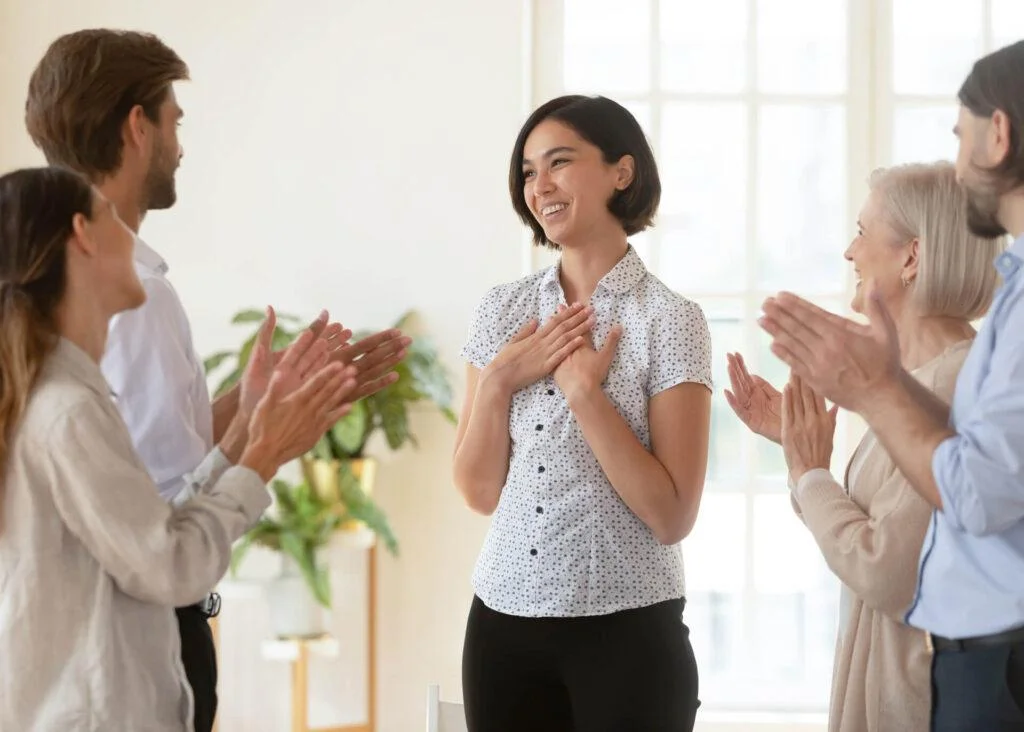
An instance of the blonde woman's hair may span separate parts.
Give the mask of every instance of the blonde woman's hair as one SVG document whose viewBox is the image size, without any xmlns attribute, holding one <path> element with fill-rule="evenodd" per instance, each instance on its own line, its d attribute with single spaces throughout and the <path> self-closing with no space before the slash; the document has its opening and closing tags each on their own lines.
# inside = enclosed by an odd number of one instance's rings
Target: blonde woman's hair
<svg viewBox="0 0 1024 732">
<path fill-rule="evenodd" d="M 910 301 L 922 316 L 941 316 L 973 320 L 984 315 L 991 303 L 998 281 L 994 260 L 1007 244 L 1006 237 L 988 239 L 972 234 L 967 227 L 967 195 L 957 182 L 954 166 L 946 161 L 927 164 L 911 164 L 875 170 L 869 178 L 869 188 L 877 195 L 885 221 L 902 239 L 919 239 L 919 261 Z"/>
</svg>

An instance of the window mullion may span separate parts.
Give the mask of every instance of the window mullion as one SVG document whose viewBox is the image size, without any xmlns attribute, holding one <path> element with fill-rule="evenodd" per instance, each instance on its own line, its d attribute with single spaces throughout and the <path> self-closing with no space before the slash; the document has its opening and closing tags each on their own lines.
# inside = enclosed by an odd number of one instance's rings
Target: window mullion
<svg viewBox="0 0 1024 732">
<path fill-rule="evenodd" d="M 661 19 L 660 6 L 661 0 L 650 0 L 649 46 L 650 82 L 648 101 L 650 112 L 650 131 L 652 142 L 660 148 L 662 139 L 661 122 L 662 111 L 661 78 Z M 657 226 L 649 230 L 651 241 L 649 267 L 655 273 L 660 272 L 662 232 Z"/>
</svg>

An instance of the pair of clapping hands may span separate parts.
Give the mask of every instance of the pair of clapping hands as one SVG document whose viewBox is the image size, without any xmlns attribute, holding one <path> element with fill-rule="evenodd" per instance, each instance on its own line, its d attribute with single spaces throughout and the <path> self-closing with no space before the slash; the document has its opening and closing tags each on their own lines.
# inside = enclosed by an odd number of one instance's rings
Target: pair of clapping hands
<svg viewBox="0 0 1024 732">
<path fill-rule="evenodd" d="M 741 355 L 730 352 L 727 356 L 731 390 L 725 390 L 725 396 L 731 408 L 750 430 L 782 446 L 791 478 L 794 482 L 807 472 L 816 468 L 829 469 L 833 447 L 837 407 L 827 408 L 825 400 L 795 373 L 791 373 L 790 380 L 781 393 L 761 377 L 750 373 Z"/>
<path fill-rule="evenodd" d="M 387 329 L 350 344 L 352 331 L 330 321 L 326 310 L 286 348 L 273 352 L 272 339 L 277 324 L 274 309 L 267 307 L 267 316 L 260 328 L 249 359 L 240 381 L 237 419 L 247 427 L 246 446 L 238 463 L 254 470 L 268 482 L 280 466 L 310 450 L 328 429 L 351 409 L 353 403 L 395 382 L 399 375 L 392 369 L 405 357 L 411 340 L 396 329 Z"/>
<path fill-rule="evenodd" d="M 621 326 L 614 326 L 600 349 L 594 347 L 591 334 L 595 319 L 592 306 L 575 303 L 569 306 L 559 305 L 554 315 L 541 327 L 535 318 L 526 323 L 498 353 L 485 370 L 509 395 L 551 374 L 570 404 L 600 389 L 609 372 L 622 332 Z"/>
</svg>

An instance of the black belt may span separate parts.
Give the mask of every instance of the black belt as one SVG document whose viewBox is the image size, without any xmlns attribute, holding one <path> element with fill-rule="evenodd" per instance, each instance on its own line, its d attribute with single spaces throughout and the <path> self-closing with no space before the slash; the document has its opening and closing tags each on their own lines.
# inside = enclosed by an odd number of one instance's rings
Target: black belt
<svg viewBox="0 0 1024 732">
<path fill-rule="evenodd" d="M 929 647 L 938 651 L 954 651 L 961 652 L 973 649 L 1009 645 L 1024 642 L 1024 626 L 995 634 L 959 639 L 952 639 L 928 634 Z"/>
<path fill-rule="evenodd" d="M 215 617 L 219 614 L 221 607 L 221 598 L 218 593 L 214 592 L 208 595 L 201 601 L 189 607 L 197 611 L 209 619 Z"/>
</svg>

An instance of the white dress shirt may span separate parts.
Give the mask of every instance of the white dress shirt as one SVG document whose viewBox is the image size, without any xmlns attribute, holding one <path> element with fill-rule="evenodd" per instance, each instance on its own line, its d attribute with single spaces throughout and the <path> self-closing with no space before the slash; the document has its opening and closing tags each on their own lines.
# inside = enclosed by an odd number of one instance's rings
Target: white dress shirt
<svg viewBox="0 0 1024 732">
<path fill-rule="evenodd" d="M 136 269 L 147 294 L 147 302 L 136 310 L 123 312 L 112 319 L 101 370 L 115 395 L 118 407 L 127 425 L 136 449 L 165 500 L 180 503 L 193 496 L 195 486 L 203 482 L 203 476 L 194 474 L 213 448 L 213 417 L 204 368 L 194 349 L 190 325 L 179 297 L 166 276 L 168 269 L 166 262 L 140 239 L 136 238 L 135 255 Z"/>
<path fill-rule="evenodd" d="M 228 466 L 223 460 L 213 466 L 201 495 L 178 509 L 161 500 L 145 466 L 141 462 L 97 364 L 74 344 L 63 340 L 47 362 L 13 436 L 3 471 L 2 526 L 0 530 L 0 731 L 7 732 L 190 732 L 193 728 L 192 697 L 180 657 L 180 638 L 173 607 L 198 602 L 227 569 L 232 542 L 251 526 L 271 502 L 260 476 L 245 468 Z"/>
<path fill-rule="evenodd" d="M 556 617 L 600 615 L 684 597 L 684 572 L 680 546 L 664 546 L 616 493 L 587 443 L 563 395 L 551 375 L 515 393 L 510 412 L 511 453 L 508 474 L 473 576 L 476 595 L 490 608 L 513 616 Z M 624 331 L 603 390 L 641 443 L 650 451 L 648 401 L 659 392 L 687 381 L 711 386 L 711 346 L 708 325 L 699 305 L 673 292 L 648 272 L 631 246 L 623 258 L 599 283 L 590 301 L 595 311 L 594 344 L 600 348 L 613 325 L 620 324 Z M 546 322 L 565 301 L 557 265 L 488 292 L 478 307 L 463 355 L 470 364 L 482 369 L 530 318 Z"/>
</svg>

